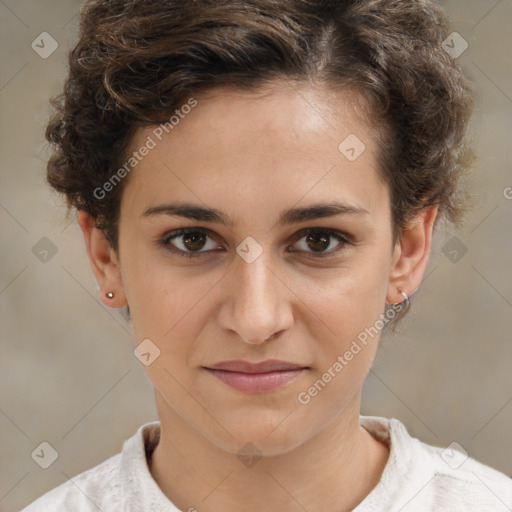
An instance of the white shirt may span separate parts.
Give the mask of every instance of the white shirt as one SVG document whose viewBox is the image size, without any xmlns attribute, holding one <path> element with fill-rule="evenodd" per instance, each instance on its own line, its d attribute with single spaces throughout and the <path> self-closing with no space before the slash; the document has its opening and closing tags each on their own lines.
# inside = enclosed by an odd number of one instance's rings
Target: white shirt
<svg viewBox="0 0 512 512">
<path fill-rule="evenodd" d="M 462 452 L 428 445 L 410 436 L 405 427 L 399 420 L 370 416 L 360 416 L 360 422 L 373 436 L 390 446 L 390 454 L 379 483 L 352 512 L 512 512 L 512 478 L 471 458 L 467 458 Z M 159 421 L 141 426 L 135 435 L 124 442 L 122 452 L 43 495 L 21 512 L 137 512 L 187 512 L 193 508 L 181 511 L 164 495 L 151 475 L 147 465 L 146 450 L 151 452 L 159 438 Z M 195 508 L 200 512 L 199 502 Z"/>
</svg>

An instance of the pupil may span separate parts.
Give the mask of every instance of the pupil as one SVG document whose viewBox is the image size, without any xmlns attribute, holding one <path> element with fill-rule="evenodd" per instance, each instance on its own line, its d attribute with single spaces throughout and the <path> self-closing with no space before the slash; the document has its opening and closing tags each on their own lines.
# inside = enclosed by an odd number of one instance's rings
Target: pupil
<svg viewBox="0 0 512 512">
<path fill-rule="evenodd" d="M 204 245 L 204 234 L 196 232 L 192 232 L 194 233 L 189 233 L 185 235 L 185 244 L 189 250 L 201 249 Z M 201 238 L 203 238 L 202 243 L 199 243 L 198 247 L 197 245 L 195 246 Z M 189 246 L 188 243 L 190 240 L 192 243 L 192 247 Z"/>
<path fill-rule="evenodd" d="M 319 252 L 320 252 L 326 249 L 329 245 L 329 236 L 324 234 L 310 234 L 307 238 L 307 242 L 309 243 L 310 241 L 321 240 L 320 246 L 321 246 L 318 251 Z M 314 243 L 313 244 L 313 248 L 310 244 L 309 247 L 316 251 L 314 245 L 319 245 Z"/>
</svg>

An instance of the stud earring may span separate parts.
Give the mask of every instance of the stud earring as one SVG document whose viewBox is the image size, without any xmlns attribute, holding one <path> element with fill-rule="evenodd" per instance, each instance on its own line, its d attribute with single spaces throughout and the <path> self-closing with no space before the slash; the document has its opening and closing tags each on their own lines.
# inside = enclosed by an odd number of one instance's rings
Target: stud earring
<svg viewBox="0 0 512 512">
<path fill-rule="evenodd" d="M 114 298 L 114 293 L 110 291 L 111 292 L 107 292 L 106 295 L 107 298 L 112 299 Z"/>
</svg>

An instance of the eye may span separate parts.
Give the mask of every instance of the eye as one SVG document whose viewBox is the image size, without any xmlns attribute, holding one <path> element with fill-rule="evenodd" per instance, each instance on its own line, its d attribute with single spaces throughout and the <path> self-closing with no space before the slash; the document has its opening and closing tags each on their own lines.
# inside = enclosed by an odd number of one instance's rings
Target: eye
<svg viewBox="0 0 512 512">
<path fill-rule="evenodd" d="M 304 242 L 299 244 L 299 251 L 295 250 L 289 252 L 305 252 L 313 255 L 313 257 L 319 258 L 332 256 L 347 245 L 352 245 L 349 236 L 337 231 L 324 228 L 309 228 L 298 232 L 295 236 L 295 240 L 301 242 L 304 238 Z M 214 250 L 218 247 L 212 240 L 208 231 L 200 228 L 184 228 L 168 233 L 159 243 L 172 253 L 191 258 L 200 256 L 204 253 L 210 252 Z M 333 244 L 333 239 L 338 242 Z M 208 245 L 208 239 L 210 239 L 210 245 Z"/>
<path fill-rule="evenodd" d="M 207 230 L 195 228 L 184 228 L 172 232 L 166 235 L 160 242 L 165 248 L 171 252 L 182 256 L 193 257 L 200 256 L 202 253 L 211 251 L 217 247 L 216 243 L 211 243 L 209 247 L 207 243 L 205 243 L 208 238 L 211 238 Z M 176 244 L 171 241 L 178 239 Z M 199 250 L 206 247 L 206 250 Z"/>
<path fill-rule="evenodd" d="M 332 256 L 336 253 L 341 250 L 347 245 L 352 245 L 348 236 L 346 236 L 340 232 L 323 228 L 309 228 L 298 233 L 297 235 L 299 242 L 304 239 L 304 243 L 298 245 L 302 245 L 302 250 L 307 253 L 319 258 Z M 332 239 L 336 239 L 338 243 L 332 244 Z M 310 247 L 313 251 L 307 251 Z M 327 251 L 330 246 L 331 250 Z"/>
</svg>

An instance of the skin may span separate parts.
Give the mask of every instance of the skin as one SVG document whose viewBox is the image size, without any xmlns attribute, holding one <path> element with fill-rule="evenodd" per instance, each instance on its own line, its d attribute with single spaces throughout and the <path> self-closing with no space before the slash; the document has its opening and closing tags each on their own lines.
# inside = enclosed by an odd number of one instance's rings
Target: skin
<svg viewBox="0 0 512 512">
<path fill-rule="evenodd" d="M 308 389 L 347 349 L 360 332 L 376 323 L 386 304 L 403 302 L 399 288 L 411 295 L 419 286 L 428 262 L 437 207 L 426 208 L 411 221 L 399 240 L 393 245 L 389 189 L 377 174 L 376 133 L 366 122 L 355 94 L 330 92 L 319 86 L 275 83 L 256 93 L 220 89 L 198 98 L 198 105 L 132 170 L 123 192 L 120 213 L 118 254 L 112 250 L 88 213 L 80 213 L 79 220 L 103 302 L 112 308 L 130 305 L 136 344 L 149 337 L 161 352 L 152 364 L 144 368 L 153 385 L 161 424 L 161 438 L 151 460 L 150 471 L 162 490 L 180 510 L 230 511 L 343 511 L 355 508 L 378 483 L 390 453 L 359 424 L 361 389 L 377 350 L 379 336 L 375 336 L 306 406 L 296 400 L 299 393 Z M 309 367 L 296 380 L 275 391 L 257 394 L 242 392 L 229 387 L 202 368 L 225 360 L 242 359 L 254 362 L 273 358 L 293 362 Z M 344 214 L 282 226 L 277 223 L 281 210 L 335 200 L 364 208 L 367 214 Z M 144 210 L 177 200 L 224 210 L 232 222 L 232 227 L 165 214 L 143 216 Z M 186 242 L 183 236 L 172 240 L 177 251 L 202 251 L 202 255 L 191 259 L 174 254 L 159 243 L 169 232 L 186 227 L 202 228 L 210 232 L 202 244 Z M 340 246 L 333 236 L 324 249 L 298 232 L 306 228 L 325 228 L 348 234 L 353 243 Z M 365 143 L 366 150 L 352 163 L 337 148 L 352 133 Z M 237 254 L 236 247 L 249 235 L 262 247 L 262 254 L 250 264 Z M 263 457 L 251 468 L 242 464 L 236 454 L 248 441 L 256 446 Z M 139 149 L 155 127 L 138 130 L 131 147 Z M 332 257 L 322 259 L 315 254 L 331 251 Z M 113 300 L 104 296 L 109 290 L 116 294 Z"/>
</svg>

